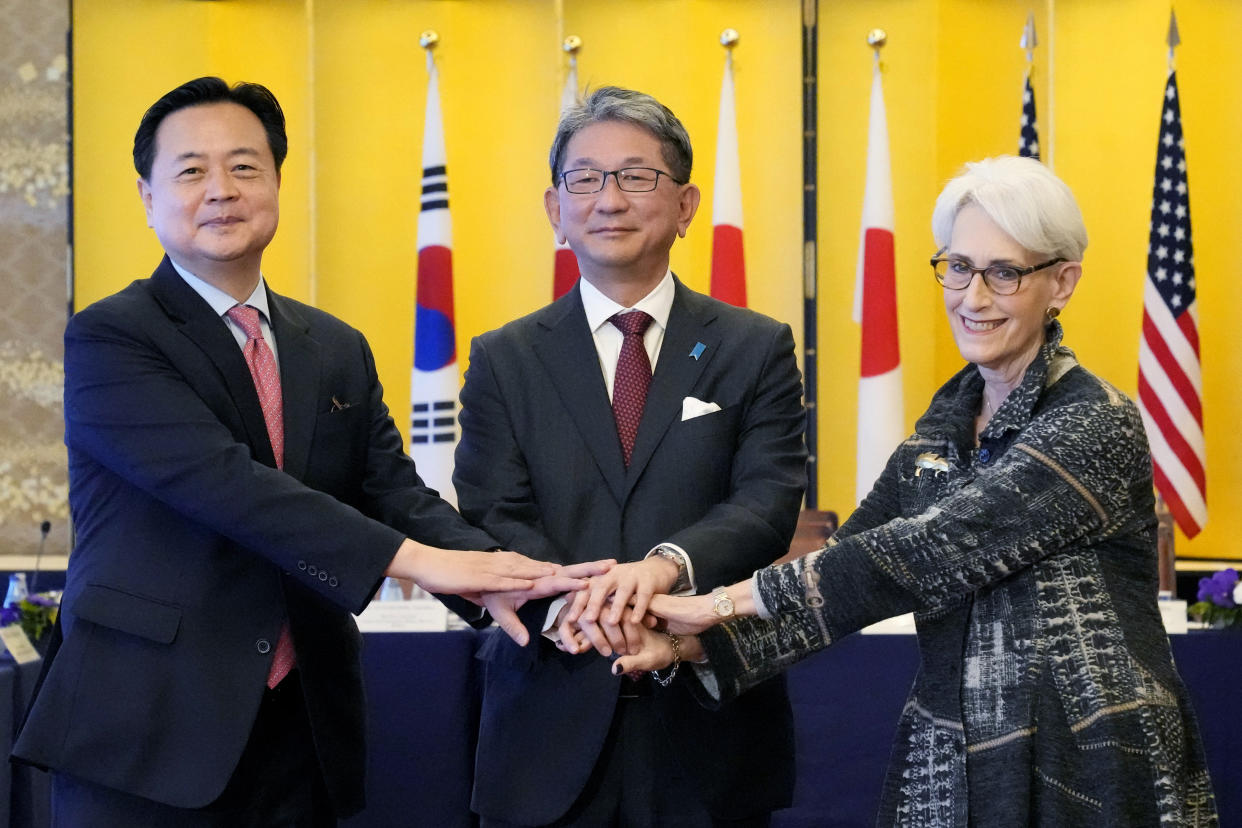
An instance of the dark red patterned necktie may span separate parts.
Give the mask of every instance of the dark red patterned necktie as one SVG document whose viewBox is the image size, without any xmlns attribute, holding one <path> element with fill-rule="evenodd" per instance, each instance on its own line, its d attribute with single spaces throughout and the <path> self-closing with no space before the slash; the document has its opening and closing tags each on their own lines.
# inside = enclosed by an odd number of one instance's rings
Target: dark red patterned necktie
<svg viewBox="0 0 1242 828">
<path fill-rule="evenodd" d="M 644 333 L 654 319 L 642 310 L 613 315 L 609 321 L 623 333 L 623 341 L 616 367 L 612 404 L 625 465 L 629 467 L 639 423 L 641 419 L 652 374 L 651 364 L 643 341 Z"/>
<path fill-rule="evenodd" d="M 250 306 L 236 305 L 226 313 L 246 334 L 247 340 L 242 350 L 258 395 L 277 468 L 283 468 L 284 429 L 283 424 L 283 402 L 279 374 L 274 355 L 262 335 L 258 310 Z M 282 626 L 266 685 L 273 689 L 291 671 L 296 659 L 287 621 Z"/>
</svg>

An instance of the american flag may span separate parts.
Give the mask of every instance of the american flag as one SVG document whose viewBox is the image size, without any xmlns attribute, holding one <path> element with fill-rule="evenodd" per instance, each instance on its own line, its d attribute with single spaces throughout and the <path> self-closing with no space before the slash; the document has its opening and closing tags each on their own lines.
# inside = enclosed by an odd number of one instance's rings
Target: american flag
<svg viewBox="0 0 1242 828">
<path fill-rule="evenodd" d="M 1019 157 L 1032 157 L 1039 161 L 1040 153 L 1035 97 L 1029 72 L 1025 77 L 1023 96 L 1019 146 Z"/>
<path fill-rule="evenodd" d="M 1206 524 L 1205 444 L 1203 428 L 1202 388 L 1195 281 L 1185 153 L 1175 72 L 1170 72 L 1165 90 L 1154 182 L 1139 362 L 1139 403 L 1151 448 L 1156 486 L 1186 537 L 1194 537 Z"/>
</svg>

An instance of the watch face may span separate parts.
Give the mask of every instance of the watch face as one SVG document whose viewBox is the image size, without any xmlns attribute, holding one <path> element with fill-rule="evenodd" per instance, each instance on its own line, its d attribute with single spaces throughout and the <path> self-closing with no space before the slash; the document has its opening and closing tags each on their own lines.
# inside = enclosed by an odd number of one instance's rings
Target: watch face
<svg viewBox="0 0 1242 828">
<path fill-rule="evenodd" d="M 733 600 L 726 594 L 722 592 L 715 597 L 714 604 L 714 609 L 717 615 L 723 618 L 731 617 L 734 613 L 735 608 Z"/>
</svg>

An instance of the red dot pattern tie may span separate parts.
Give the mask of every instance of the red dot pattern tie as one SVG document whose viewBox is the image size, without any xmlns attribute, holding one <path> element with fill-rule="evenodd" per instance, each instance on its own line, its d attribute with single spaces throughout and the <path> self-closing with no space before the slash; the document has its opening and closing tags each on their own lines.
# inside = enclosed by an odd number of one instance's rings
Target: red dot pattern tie
<svg viewBox="0 0 1242 828">
<path fill-rule="evenodd" d="M 629 467 L 639 423 L 641 419 L 652 374 L 651 364 L 643 341 L 644 333 L 653 321 L 651 316 L 641 310 L 613 315 L 609 321 L 623 333 L 623 341 L 616 367 L 612 404 L 625 465 Z"/>
<path fill-rule="evenodd" d="M 250 306 L 236 305 L 226 313 L 245 333 L 247 340 L 243 347 L 243 353 L 251 374 L 261 406 L 275 461 L 278 468 L 283 468 L 283 456 L 284 436 L 282 395 L 279 372 L 274 355 L 262 335 L 258 310 Z M 288 623 L 282 626 L 267 680 L 267 687 L 275 688 L 294 666 L 296 659 Z"/>
</svg>

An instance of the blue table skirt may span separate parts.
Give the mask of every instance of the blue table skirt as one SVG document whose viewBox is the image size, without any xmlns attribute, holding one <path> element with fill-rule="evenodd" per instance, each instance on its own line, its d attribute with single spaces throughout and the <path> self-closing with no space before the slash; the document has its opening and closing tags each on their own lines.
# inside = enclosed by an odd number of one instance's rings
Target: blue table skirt
<svg viewBox="0 0 1242 828">
<path fill-rule="evenodd" d="M 367 810 L 347 825 L 374 828 L 418 825 L 469 826 L 475 824 L 469 814 L 474 722 L 477 715 L 478 688 L 472 659 L 473 634 L 467 631 L 445 634 L 367 634 L 364 658 L 370 703 L 370 755 Z M 873 825 L 895 728 L 919 659 L 914 636 L 854 635 L 788 671 L 797 735 L 797 777 L 794 806 L 775 815 L 773 828 L 860 828 Z M 1172 637 L 1175 657 L 1199 715 L 1224 828 L 1242 828 L 1242 631 L 1205 631 Z"/>
<path fill-rule="evenodd" d="M 344 824 L 348 828 L 392 828 L 420 825 L 467 828 L 476 824 L 469 810 L 479 693 L 474 655 L 477 636 L 469 631 L 443 633 L 367 633 L 364 655 L 369 715 L 368 809 Z M 894 729 L 918 661 L 913 636 L 852 636 L 790 670 L 789 678 L 797 730 L 798 776 L 793 807 L 775 816 L 774 828 L 854 828 L 873 824 Z M 1199 716 L 1224 828 L 1242 828 L 1242 631 L 1202 631 L 1172 638 L 1175 657 Z M 19 765 L 0 777 L 0 826 L 36 828 L 47 825 L 48 776 Z M 7 712 L 0 727 L 0 747 L 7 752 L 39 668 L 0 659 L 0 703 Z"/>
</svg>

